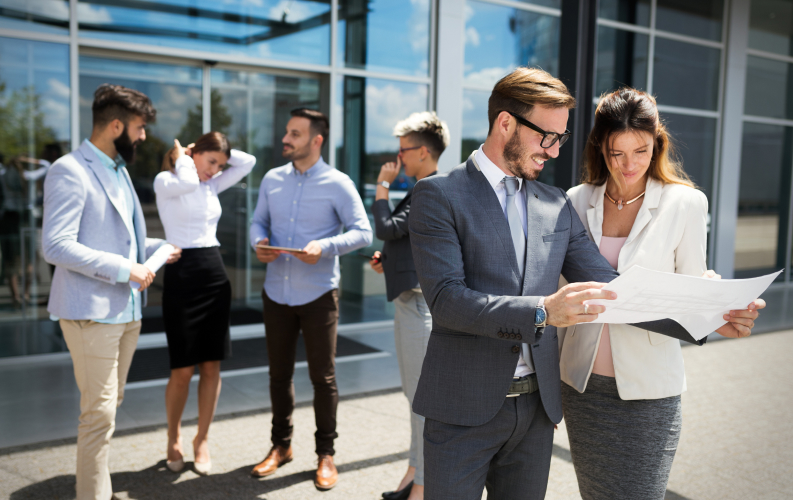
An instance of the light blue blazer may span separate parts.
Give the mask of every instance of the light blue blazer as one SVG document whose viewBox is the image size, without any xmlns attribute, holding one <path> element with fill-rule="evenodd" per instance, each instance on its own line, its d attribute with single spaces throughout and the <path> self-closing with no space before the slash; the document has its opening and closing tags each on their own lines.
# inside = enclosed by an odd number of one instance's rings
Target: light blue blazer
<svg viewBox="0 0 793 500">
<path fill-rule="evenodd" d="M 120 266 L 129 256 L 131 241 L 130 234 L 121 215 L 122 194 L 114 185 L 106 168 L 88 144 L 84 142 L 79 148 L 56 161 L 48 172 L 44 185 L 44 210 L 42 236 L 43 255 L 46 261 L 56 266 L 49 299 L 48 311 L 59 318 L 72 320 L 103 319 L 115 317 L 127 306 L 130 293 L 129 283 L 116 282 Z M 124 178 L 131 188 L 134 205 L 134 229 L 138 246 L 138 262 L 142 263 L 165 242 L 159 239 L 147 239 L 144 215 L 127 170 L 123 168 Z M 147 294 L 144 290 L 142 298 L 145 307 Z"/>
</svg>

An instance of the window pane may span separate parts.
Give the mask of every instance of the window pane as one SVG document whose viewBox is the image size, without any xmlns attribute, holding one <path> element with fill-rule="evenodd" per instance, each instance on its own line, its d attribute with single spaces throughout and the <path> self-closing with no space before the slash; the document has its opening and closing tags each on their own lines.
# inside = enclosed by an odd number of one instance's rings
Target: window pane
<svg viewBox="0 0 793 500">
<path fill-rule="evenodd" d="M 710 201 L 712 193 L 717 120 L 713 118 L 676 114 L 664 112 L 662 118 L 673 138 L 678 153 L 682 160 L 684 169 L 698 188 L 704 192 Z M 713 207 L 709 206 L 711 212 Z"/>
<path fill-rule="evenodd" d="M 695 1 L 685 0 L 658 0 L 656 14 L 656 29 L 668 31 L 699 38 L 721 41 L 722 24 L 724 9 L 724 0 L 699 0 Z"/>
<path fill-rule="evenodd" d="M 537 5 L 540 6 L 555 8 L 561 8 L 561 0 L 516 0 L 519 2 Z"/>
<path fill-rule="evenodd" d="M 783 62 L 749 56 L 747 62 L 747 72 L 745 98 L 745 114 L 759 116 L 793 119 L 793 82 L 792 75 L 793 65 Z"/>
<path fill-rule="evenodd" d="M 317 79 L 280 76 L 253 72 L 213 69 L 211 73 L 211 129 L 226 133 L 233 146 L 256 156 L 258 163 L 247 179 L 218 196 L 223 210 L 217 234 L 236 305 L 247 312 L 261 310 L 261 292 L 267 267 L 257 260 L 246 239 L 249 221 L 257 202 L 261 179 L 268 170 L 289 163 L 282 156 L 281 140 L 292 109 L 303 107 L 320 109 L 320 83 Z M 195 126 L 201 128 L 201 112 L 197 109 Z M 194 138 L 201 134 L 198 130 L 194 130 Z M 260 322 L 255 317 L 251 322 Z"/>
<path fill-rule="evenodd" d="M 788 0 L 751 0 L 751 6 L 750 17 L 749 48 L 772 52 L 784 55 L 793 55 L 793 4 Z"/>
<path fill-rule="evenodd" d="M 658 37 L 655 42 L 654 73 L 654 82 L 653 91 L 657 96 L 659 104 L 710 110 L 717 110 L 718 100 L 720 57 L 720 50 Z"/>
<path fill-rule="evenodd" d="M 335 147 L 337 168 L 349 175 L 356 184 L 369 214 L 374 200 L 376 178 L 383 163 L 396 160 L 399 144 L 398 140 L 392 133 L 394 125 L 414 112 L 427 110 L 428 87 L 424 85 L 370 78 L 339 77 L 335 102 L 337 120 L 331 125 L 340 131 Z M 394 313 L 393 305 L 386 301 L 384 279 L 369 268 L 368 261 L 360 254 L 371 255 L 372 251 L 382 249 L 382 241 L 375 238 L 372 246 L 355 253 L 341 257 L 342 276 L 341 281 L 340 313 L 342 322 L 370 321 L 392 319 Z M 400 173 L 390 191 L 392 201 L 396 204 L 415 181 Z M 370 222 L 375 226 L 370 214 Z"/>
<path fill-rule="evenodd" d="M 650 0 L 600 0 L 598 17 L 606 19 L 645 26 L 649 26 L 650 20 L 650 16 L 651 4 Z"/>
<path fill-rule="evenodd" d="M 0 29 L 14 29 L 68 35 L 70 13 L 68 0 L 39 0 L 35 1 L 25 0 L 0 0 Z"/>
<path fill-rule="evenodd" d="M 639 89 L 645 90 L 647 86 L 647 72 L 649 36 L 602 26 L 598 26 L 598 48 L 595 93 L 595 97 L 623 86 L 629 86 Z"/>
<path fill-rule="evenodd" d="M 408 2 L 401 0 L 339 0 L 338 63 L 346 67 L 424 76 L 428 75 L 429 71 L 430 0 L 415 0 Z"/>
<path fill-rule="evenodd" d="M 118 84 L 144 92 L 152 101 L 157 111 L 157 122 L 147 127 L 147 139 L 137 148 L 136 161 L 127 167 L 145 215 L 148 237 L 164 238 L 164 231 L 157 212 L 153 184 L 154 178 L 160 170 L 162 160 L 176 137 L 184 145 L 196 140 L 202 118 L 201 105 L 202 68 L 142 62 L 117 60 L 85 56 L 80 56 L 80 139 L 90 137 L 92 126 L 92 110 L 93 94 L 99 85 L 105 83 Z M 158 307 L 161 303 L 163 273 L 158 273 L 154 283 L 149 289 L 148 304 L 144 317 L 160 316 Z M 162 331 L 161 325 L 144 322 L 144 331 L 148 325 L 161 326 L 156 331 Z"/>
<path fill-rule="evenodd" d="M 466 86 L 490 90 L 499 79 L 520 65 L 539 66 L 555 76 L 558 72 L 559 30 L 559 21 L 557 17 L 481 2 L 470 1 L 466 3 L 465 60 L 464 74 Z"/>
<path fill-rule="evenodd" d="M 6 38 L 0 38 L 0 274 L 2 278 L 0 297 L 0 356 L 45 353 L 65 350 L 61 338 L 56 335 L 56 325 L 48 320 L 46 302 L 51 282 L 52 268 L 46 264 L 41 254 L 40 232 L 42 212 L 43 178 L 32 182 L 25 178 L 25 173 L 41 167 L 22 158 L 46 159 L 52 163 L 70 149 L 70 108 L 69 49 L 67 45 Z"/>
<path fill-rule="evenodd" d="M 82 1 L 78 13 L 81 36 L 220 53 L 262 58 L 321 64 L 329 63 L 330 17 L 329 3 L 301 0 L 284 1 L 266 0 L 255 2 L 218 2 L 211 0 L 163 0 L 156 2 L 125 2 L 121 0 L 103 0 L 96 3 Z"/>
<path fill-rule="evenodd" d="M 735 263 L 736 279 L 762 275 L 784 266 L 791 184 L 791 163 L 793 159 L 793 128 L 745 122 L 743 136 L 738 213 L 735 248 Z"/>
</svg>

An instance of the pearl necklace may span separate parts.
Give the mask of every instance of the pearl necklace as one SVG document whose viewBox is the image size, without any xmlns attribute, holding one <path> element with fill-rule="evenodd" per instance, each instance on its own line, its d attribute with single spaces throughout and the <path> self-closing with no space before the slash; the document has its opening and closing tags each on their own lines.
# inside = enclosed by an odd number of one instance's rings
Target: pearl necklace
<svg viewBox="0 0 793 500">
<path fill-rule="evenodd" d="M 646 191 L 642 193 L 636 197 L 628 201 L 623 204 L 623 200 L 621 199 L 618 201 L 614 199 L 609 195 L 607 191 L 605 191 L 606 197 L 612 202 L 617 205 L 618 210 L 622 210 L 624 207 L 624 205 L 628 205 L 638 200 L 645 195 Z"/>
</svg>

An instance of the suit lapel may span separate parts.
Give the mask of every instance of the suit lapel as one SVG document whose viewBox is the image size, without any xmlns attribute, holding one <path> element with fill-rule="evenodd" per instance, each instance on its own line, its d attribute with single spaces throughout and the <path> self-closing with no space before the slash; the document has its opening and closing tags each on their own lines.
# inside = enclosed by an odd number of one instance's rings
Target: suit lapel
<svg viewBox="0 0 793 500">
<path fill-rule="evenodd" d="M 115 187 L 105 166 L 90 146 L 84 142 L 78 150 L 83 157 L 88 168 L 95 174 L 112 204 L 116 209 L 124 222 L 126 218 L 123 213 L 123 209 L 124 205 L 121 199 L 122 193 Z"/>
<path fill-rule="evenodd" d="M 468 175 L 469 190 L 475 200 L 476 199 L 491 222 L 502 244 L 505 254 L 509 256 L 510 263 L 516 280 L 520 283 L 520 277 L 516 255 L 508 222 L 504 214 L 497 196 L 484 174 L 480 170 L 472 153 L 465 165 Z"/>
<path fill-rule="evenodd" d="M 662 184 L 650 177 L 647 182 L 645 198 L 638 212 L 634 223 L 625 244 L 626 247 L 636 238 L 652 219 L 654 210 L 658 207 L 662 190 Z"/>
<path fill-rule="evenodd" d="M 607 183 L 604 182 L 601 186 L 596 186 L 593 191 L 590 197 L 589 202 L 590 207 L 587 211 L 587 220 L 592 238 L 599 248 L 602 237 L 602 231 L 604 207 L 604 195 Z"/>
</svg>

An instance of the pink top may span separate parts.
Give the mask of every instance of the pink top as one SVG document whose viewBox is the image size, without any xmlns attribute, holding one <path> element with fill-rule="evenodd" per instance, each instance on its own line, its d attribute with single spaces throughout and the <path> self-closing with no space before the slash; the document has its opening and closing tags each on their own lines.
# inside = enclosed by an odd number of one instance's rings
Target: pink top
<svg viewBox="0 0 793 500">
<path fill-rule="evenodd" d="M 615 377 L 610 341 L 609 326 L 607 323 L 603 329 L 600 340 L 596 357 L 593 366 L 592 373 L 604 376 Z M 602 236 L 599 251 L 613 267 L 617 270 L 619 254 L 628 237 L 610 237 Z"/>
</svg>

